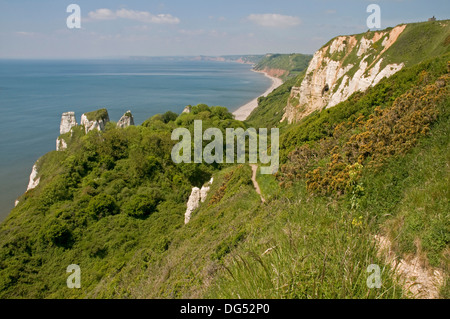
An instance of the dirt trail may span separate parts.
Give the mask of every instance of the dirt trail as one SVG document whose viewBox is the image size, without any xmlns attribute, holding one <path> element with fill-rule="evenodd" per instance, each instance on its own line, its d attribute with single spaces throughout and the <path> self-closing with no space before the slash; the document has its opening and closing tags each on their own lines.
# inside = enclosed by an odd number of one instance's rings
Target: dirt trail
<svg viewBox="0 0 450 319">
<path fill-rule="evenodd" d="M 258 166 L 255 164 L 250 164 L 250 165 L 252 169 L 253 174 L 252 175 L 252 181 L 255 189 L 258 194 L 260 195 L 262 203 L 264 203 L 266 202 L 262 195 L 258 182 L 256 181 L 256 177 Z"/>
<path fill-rule="evenodd" d="M 417 257 L 407 260 L 397 257 L 395 253 L 392 250 L 392 244 L 388 238 L 376 235 L 375 238 L 377 242 L 380 255 L 384 255 L 387 261 L 397 274 L 406 293 L 411 293 L 414 298 L 421 299 L 435 299 L 439 298 L 439 291 L 444 282 L 443 274 L 438 269 L 427 269 L 423 267 Z"/>
</svg>

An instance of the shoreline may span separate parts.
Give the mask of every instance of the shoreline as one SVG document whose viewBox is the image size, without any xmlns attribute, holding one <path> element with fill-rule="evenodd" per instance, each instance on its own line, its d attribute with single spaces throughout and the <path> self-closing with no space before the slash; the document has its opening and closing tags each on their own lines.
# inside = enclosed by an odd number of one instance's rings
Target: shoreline
<svg viewBox="0 0 450 319">
<path fill-rule="evenodd" d="M 265 72 L 264 71 L 260 71 L 252 70 L 254 72 L 261 73 L 272 80 L 272 85 L 261 95 L 249 102 L 241 106 L 236 110 L 232 113 L 235 117 L 236 121 L 237 120 L 243 121 L 247 119 L 252 112 L 252 111 L 258 107 L 258 99 L 261 97 L 266 97 L 271 93 L 277 88 L 283 84 L 283 81 L 280 79 L 269 75 Z"/>
</svg>

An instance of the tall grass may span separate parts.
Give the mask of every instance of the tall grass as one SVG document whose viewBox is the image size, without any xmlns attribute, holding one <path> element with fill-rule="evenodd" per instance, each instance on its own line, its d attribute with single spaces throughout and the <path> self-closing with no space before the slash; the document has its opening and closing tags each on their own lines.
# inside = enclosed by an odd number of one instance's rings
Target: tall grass
<svg viewBox="0 0 450 319">
<path fill-rule="evenodd" d="M 377 251 L 371 234 L 374 227 L 373 219 L 346 208 L 344 204 L 318 197 L 310 197 L 302 185 L 298 184 L 292 189 L 292 197 L 273 201 L 266 210 L 275 213 L 274 219 L 266 228 L 257 230 L 240 248 L 231 254 L 218 279 L 209 292 L 209 298 L 261 298 L 266 299 L 283 298 L 403 298 L 402 290 L 394 283 L 391 269 L 377 257 Z M 368 276 L 367 267 L 372 264 L 378 264 L 382 270 L 382 289 L 369 289 L 367 285 Z"/>
</svg>

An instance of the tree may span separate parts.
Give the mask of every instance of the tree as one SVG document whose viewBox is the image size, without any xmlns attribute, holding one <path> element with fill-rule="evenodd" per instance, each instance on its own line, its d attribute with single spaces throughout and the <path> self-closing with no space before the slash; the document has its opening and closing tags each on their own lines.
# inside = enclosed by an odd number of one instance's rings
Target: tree
<svg viewBox="0 0 450 319">
<path fill-rule="evenodd" d="M 162 115 L 162 121 L 167 124 L 168 123 L 171 121 L 175 121 L 177 119 L 178 115 L 175 113 L 171 111 L 168 111 Z"/>
</svg>

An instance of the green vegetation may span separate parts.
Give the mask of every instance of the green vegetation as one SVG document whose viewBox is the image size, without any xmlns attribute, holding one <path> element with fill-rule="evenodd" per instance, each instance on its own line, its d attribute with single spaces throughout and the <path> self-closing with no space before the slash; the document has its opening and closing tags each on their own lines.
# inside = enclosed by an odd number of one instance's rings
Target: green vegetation
<svg viewBox="0 0 450 319">
<path fill-rule="evenodd" d="M 449 266 L 450 221 L 449 206 L 450 195 L 448 186 L 450 177 L 448 163 L 450 156 L 450 140 L 449 111 L 447 106 L 446 114 L 444 112 L 433 129 L 431 137 L 420 142 L 418 147 L 405 157 L 396 159 L 390 162 L 384 178 L 388 180 L 390 176 L 398 174 L 407 177 L 396 186 L 403 189 L 404 196 L 399 203 L 393 219 L 389 219 L 384 229 L 390 238 L 397 238 L 395 249 L 405 255 L 415 254 L 431 266 L 443 268 L 447 273 L 450 271 Z"/>
<path fill-rule="evenodd" d="M 260 169 L 259 171 L 258 169 L 256 179 L 260 187 L 262 194 L 263 198 L 269 201 L 273 199 L 277 198 L 282 195 L 280 186 L 274 175 L 264 175 L 260 173 Z"/>
<path fill-rule="evenodd" d="M 284 193 L 282 198 L 272 201 L 258 212 L 265 221 L 250 233 L 246 242 L 233 252 L 215 284 L 211 288 L 207 296 L 215 298 L 389 298 L 403 297 L 401 288 L 393 282 L 388 267 L 382 268 L 383 289 L 367 289 L 366 282 L 367 275 L 366 270 L 367 266 L 374 263 L 383 265 L 383 261 L 376 256 L 376 248 L 370 235 L 373 225 L 369 217 L 361 215 L 348 209 L 344 202 L 331 202 L 325 198 L 309 196 L 303 185 L 297 184 Z"/>
<path fill-rule="evenodd" d="M 140 126 L 121 129 L 110 123 L 103 132 L 93 131 L 86 134 L 79 128 L 62 136 L 69 145 L 66 151 L 46 153 L 38 162 L 40 185 L 21 196 L 19 204 L 0 226 L 0 298 L 410 298 L 384 257 L 378 254 L 375 235 L 383 235 L 390 239 L 393 251 L 406 260 L 417 256 L 423 265 L 440 269 L 446 278 L 440 292 L 442 298 L 449 298 L 450 205 L 449 180 L 450 144 L 450 52 L 436 57 L 440 50 L 439 43 L 427 52 L 419 44 L 418 51 L 426 54 L 365 92 L 358 92 L 335 107 L 314 113 L 293 125 L 279 124 L 292 88 L 304 78 L 305 72 L 288 80 L 268 97 L 260 99 L 259 105 L 246 122 L 235 121 L 226 108 L 201 104 L 191 107 L 191 112 L 179 115 L 169 112 L 151 117 Z M 210 128 L 280 127 L 281 170 L 275 176 L 256 174 L 264 202 L 253 188 L 251 167 L 246 164 L 174 164 L 171 158 L 172 147 L 171 132 L 179 126 L 192 130 L 196 119 L 203 119 L 203 130 Z M 186 204 L 192 188 L 204 185 L 213 176 L 214 181 L 205 201 L 193 213 L 189 224 L 183 224 Z M 77 263 L 82 269 L 81 289 L 68 289 L 66 267 Z M 382 288 L 373 290 L 367 287 L 367 266 L 378 264 L 382 271 Z M 431 32 L 440 38 L 439 24 L 429 23 Z M 414 24 L 404 31 L 419 32 Z"/>
<path fill-rule="evenodd" d="M 168 246 L 174 231 L 182 226 L 186 202 L 193 186 L 201 186 L 216 170 L 221 169 L 220 165 L 189 164 L 175 165 L 170 156 L 174 142 L 170 137 L 172 131 L 178 124 L 193 130 L 193 119 L 202 118 L 205 129 L 209 127 L 242 127 L 242 123 L 234 120 L 225 107 L 194 106 L 191 114 L 175 115 L 171 112 L 149 119 L 143 126 L 120 129 L 108 124 L 104 132 L 94 131 L 82 136 L 77 127 L 67 150 L 62 152 L 50 152 L 40 159 L 38 165 L 40 180 L 39 186 L 23 195 L 17 208 L 12 211 L 8 218 L 0 227 L 0 275 L 1 279 L 0 296 L 5 297 L 30 297 L 39 298 L 47 296 L 86 297 L 106 278 L 113 277 L 119 269 L 128 263 L 138 249 L 152 247 L 158 252 Z M 86 284 L 84 292 L 64 291 L 65 282 L 59 279 L 65 277 L 64 268 L 73 263 L 79 264 L 82 268 Z M 236 177 L 231 188 L 235 187 Z"/>
</svg>

